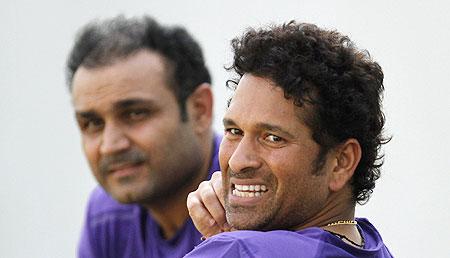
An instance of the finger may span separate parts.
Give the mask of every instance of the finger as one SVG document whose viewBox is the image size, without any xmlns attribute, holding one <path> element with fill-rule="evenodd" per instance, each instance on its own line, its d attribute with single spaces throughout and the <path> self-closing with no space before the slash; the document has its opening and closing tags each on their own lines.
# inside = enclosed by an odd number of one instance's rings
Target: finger
<svg viewBox="0 0 450 258">
<path fill-rule="evenodd" d="M 198 196 L 197 192 L 193 192 L 188 195 L 187 201 L 187 205 L 189 213 L 195 226 L 198 230 L 203 236 L 208 237 L 212 236 L 221 232 L 221 229 L 214 219 L 208 211 L 203 205 Z"/>
<path fill-rule="evenodd" d="M 225 207 L 224 202 L 224 195 L 222 181 L 222 175 L 220 171 L 217 171 L 213 173 L 213 174 L 210 181 L 215 192 L 222 206 Z"/>
<path fill-rule="evenodd" d="M 201 187 L 200 185 L 198 190 L 200 195 L 200 199 L 203 204 L 213 218 L 220 227 L 224 230 L 228 230 L 228 225 L 226 222 L 225 210 L 216 193 L 211 181 L 207 181 Z"/>
<path fill-rule="evenodd" d="M 222 182 L 222 175 L 221 171 L 218 171 L 214 172 L 210 180 L 213 188 L 223 208 L 223 214 L 225 221 L 223 225 L 222 226 L 222 230 L 225 231 L 230 231 L 231 229 L 230 225 L 228 224 L 226 220 L 225 211 L 224 206 L 225 208 L 224 199 L 225 195 Z"/>
</svg>

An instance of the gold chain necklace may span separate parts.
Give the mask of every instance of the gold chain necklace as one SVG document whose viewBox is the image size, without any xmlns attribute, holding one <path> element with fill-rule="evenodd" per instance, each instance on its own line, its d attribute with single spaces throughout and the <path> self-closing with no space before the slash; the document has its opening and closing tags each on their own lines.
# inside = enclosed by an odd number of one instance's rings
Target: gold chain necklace
<svg viewBox="0 0 450 258">
<path fill-rule="evenodd" d="M 361 233 L 359 228 L 357 228 L 359 233 L 361 237 L 361 244 L 359 244 L 348 238 L 347 236 L 339 234 L 338 233 L 327 230 L 324 230 L 336 236 L 342 240 L 346 240 L 352 244 L 358 247 L 363 248 L 365 244 L 365 241 L 363 236 Z M 353 220 L 340 220 L 327 224 L 326 226 L 346 225 L 357 225 L 357 221 Z"/>
<path fill-rule="evenodd" d="M 336 221 L 328 224 L 326 226 L 344 225 L 356 225 L 357 223 L 357 221 L 353 220 L 338 220 L 340 221 Z"/>
</svg>

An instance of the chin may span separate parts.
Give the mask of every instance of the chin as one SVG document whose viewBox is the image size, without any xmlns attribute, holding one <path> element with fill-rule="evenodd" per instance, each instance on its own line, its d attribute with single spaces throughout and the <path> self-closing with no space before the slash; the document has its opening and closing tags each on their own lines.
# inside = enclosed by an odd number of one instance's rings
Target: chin
<svg viewBox="0 0 450 258">
<path fill-rule="evenodd" d="M 113 182 L 108 182 L 108 183 L 104 185 L 104 189 L 117 201 L 124 204 L 129 204 L 138 203 L 141 198 L 142 200 L 142 194 L 143 196 L 142 190 L 143 186 L 138 184 L 135 183 L 137 182 L 128 182 L 124 181 L 120 182 L 115 181 Z"/>
<path fill-rule="evenodd" d="M 265 227 L 261 224 L 257 222 L 253 221 L 252 222 L 246 223 L 239 222 L 237 223 L 230 222 L 230 226 L 235 229 L 238 230 L 251 230 L 262 231 L 266 231 Z"/>
<path fill-rule="evenodd" d="M 110 194 L 115 200 L 123 204 L 129 204 L 136 203 L 136 200 L 133 194 L 134 193 L 119 191 L 121 192 L 115 191 L 111 191 Z"/>
<path fill-rule="evenodd" d="M 142 199 L 142 193 L 138 190 L 136 186 L 129 185 L 125 186 L 119 186 L 115 185 L 117 186 L 106 188 L 105 188 L 108 193 L 117 201 L 123 204 L 130 204 L 139 203 L 140 199 Z"/>
<path fill-rule="evenodd" d="M 227 220 L 232 227 L 238 230 L 252 230 L 265 231 L 269 225 L 271 219 L 267 219 L 263 217 L 255 216 L 251 214 L 242 214 L 230 213 L 232 214 L 227 213 Z"/>
</svg>

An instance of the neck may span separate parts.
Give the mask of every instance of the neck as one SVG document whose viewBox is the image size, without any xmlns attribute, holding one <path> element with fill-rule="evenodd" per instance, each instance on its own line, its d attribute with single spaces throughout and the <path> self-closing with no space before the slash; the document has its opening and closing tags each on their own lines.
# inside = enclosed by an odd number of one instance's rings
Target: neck
<svg viewBox="0 0 450 258">
<path fill-rule="evenodd" d="M 354 220 L 355 216 L 355 203 L 352 198 L 352 195 L 350 185 L 338 192 L 331 193 L 327 201 L 322 209 L 317 213 L 309 219 L 296 227 L 294 229 L 299 230 L 311 227 L 325 227 L 327 224 L 342 220 Z"/>
<path fill-rule="evenodd" d="M 178 197 L 184 196 L 185 192 L 183 190 L 183 193 L 181 192 L 172 198 L 170 199 L 165 199 L 164 202 L 159 203 L 155 203 L 151 205 L 146 206 L 148 211 L 160 227 L 162 231 L 161 233 L 165 239 L 170 239 L 175 236 L 176 232 L 183 226 L 187 218 L 188 214 L 187 209 L 183 206 L 186 206 L 185 201 Z"/>
<path fill-rule="evenodd" d="M 347 224 L 347 223 L 335 225 L 329 225 L 329 224 L 340 221 L 353 221 L 355 218 L 355 203 L 352 198 L 352 194 L 350 186 L 347 187 L 338 192 L 330 194 L 330 197 L 322 210 L 311 219 L 300 225 L 296 229 L 298 230 L 310 227 L 319 227 L 327 231 L 341 236 L 345 236 L 344 242 L 359 247 L 364 244 L 364 240 L 355 224 Z"/>
<path fill-rule="evenodd" d="M 148 211 L 159 225 L 161 227 L 162 233 L 165 239 L 171 239 L 184 224 L 189 216 L 188 210 L 186 204 L 186 199 L 188 194 L 198 188 L 198 185 L 207 178 L 208 172 L 210 165 L 213 148 L 213 139 L 212 134 L 204 138 L 209 140 L 205 141 L 204 142 L 202 147 L 204 160 L 202 165 L 201 172 L 197 174 L 198 176 L 188 185 L 177 192 L 170 197 L 160 201 L 145 206 Z"/>
</svg>

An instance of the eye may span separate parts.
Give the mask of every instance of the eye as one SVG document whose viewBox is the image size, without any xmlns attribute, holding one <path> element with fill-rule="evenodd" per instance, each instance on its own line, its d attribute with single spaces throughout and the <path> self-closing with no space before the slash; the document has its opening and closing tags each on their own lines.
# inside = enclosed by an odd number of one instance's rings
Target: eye
<svg viewBox="0 0 450 258">
<path fill-rule="evenodd" d="M 278 136 L 272 134 L 268 134 L 264 139 L 268 144 L 276 146 L 280 146 L 281 144 L 285 143 L 285 140 L 282 138 Z"/>
<path fill-rule="evenodd" d="M 89 133 L 94 133 L 100 131 L 103 127 L 104 125 L 103 120 L 99 119 L 89 119 L 85 120 L 79 121 L 79 126 L 82 132 Z"/>
<path fill-rule="evenodd" d="M 243 135 L 243 133 L 240 129 L 234 128 L 226 128 L 225 131 L 225 135 L 227 138 L 231 138 L 233 139 Z"/>
<path fill-rule="evenodd" d="M 240 130 L 236 128 L 231 128 L 226 130 L 229 131 L 231 134 L 236 135 L 240 135 L 242 134 L 241 130 Z"/>
<path fill-rule="evenodd" d="M 267 140 L 271 142 L 281 142 L 283 139 L 281 137 L 271 134 L 267 136 L 266 139 Z"/>
<path fill-rule="evenodd" d="M 131 110 L 126 112 L 126 118 L 132 121 L 140 121 L 144 119 L 148 116 L 149 113 L 148 110 L 142 109 L 137 109 L 135 110 Z"/>
</svg>

